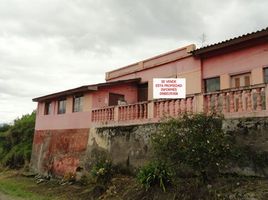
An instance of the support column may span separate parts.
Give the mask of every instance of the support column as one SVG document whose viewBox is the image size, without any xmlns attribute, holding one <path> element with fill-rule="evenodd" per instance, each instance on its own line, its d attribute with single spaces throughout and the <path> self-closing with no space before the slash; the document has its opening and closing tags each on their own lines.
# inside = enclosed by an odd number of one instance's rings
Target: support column
<svg viewBox="0 0 268 200">
<path fill-rule="evenodd" d="M 147 105 L 148 112 L 147 113 L 147 118 L 150 119 L 154 118 L 154 102 L 153 101 L 149 101 Z"/>
<path fill-rule="evenodd" d="M 266 84 L 264 89 L 265 97 L 265 110 L 268 110 L 268 84 Z"/>
<path fill-rule="evenodd" d="M 204 112 L 204 98 L 203 94 L 198 94 L 194 96 L 194 102 L 193 109 L 195 110 L 192 110 L 196 113 Z"/>
<path fill-rule="evenodd" d="M 119 106 L 115 106 L 114 111 L 114 121 L 117 122 L 119 121 Z"/>
<path fill-rule="evenodd" d="M 148 101 L 153 100 L 153 79 L 152 79 L 148 81 Z"/>
</svg>

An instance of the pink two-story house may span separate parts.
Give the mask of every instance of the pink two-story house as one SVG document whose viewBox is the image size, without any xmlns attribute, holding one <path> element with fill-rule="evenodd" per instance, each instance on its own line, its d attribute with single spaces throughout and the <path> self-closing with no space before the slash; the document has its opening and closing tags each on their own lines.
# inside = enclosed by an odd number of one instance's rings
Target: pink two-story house
<svg viewBox="0 0 268 200">
<path fill-rule="evenodd" d="M 214 111 L 221 112 L 228 118 L 268 116 L 267 108 L 268 56 L 268 28 L 218 43 L 197 49 L 192 45 L 177 49 L 106 73 L 106 82 L 98 84 L 84 86 L 36 98 L 32 100 L 38 103 L 32 159 L 33 168 L 40 172 L 50 170 L 55 174 L 62 175 L 67 171 L 74 171 L 81 161 L 82 156 L 86 154 L 90 141 L 91 130 L 97 127 L 133 125 L 158 122 L 163 116 L 177 116 L 184 112 L 210 112 Z M 157 100 L 153 98 L 153 78 L 186 78 L 186 99 Z"/>
</svg>

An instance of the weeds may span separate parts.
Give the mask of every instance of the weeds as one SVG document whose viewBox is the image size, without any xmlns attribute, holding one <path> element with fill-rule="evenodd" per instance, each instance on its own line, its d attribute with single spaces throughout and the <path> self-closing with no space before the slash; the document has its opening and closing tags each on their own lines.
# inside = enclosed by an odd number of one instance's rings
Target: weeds
<svg viewBox="0 0 268 200">
<path fill-rule="evenodd" d="M 169 184 L 171 184 L 171 173 L 168 168 L 164 163 L 157 161 L 156 161 L 148 164 L 141 168 L 137 176 L 138 181 L 146 188 L 147 191 L 150 187 L 157 185 L 165 192 L 166 190 L 166 186 Z"/>
<path fill-rule="evenodd" d="M 98 160 L 94 165 L 91 171 L 91 174 L 93 178 L 94 178 L 96 183 L 107 184 L 110 180 L 111 179 L 113 174 L 112 163 L 110 160 Z"/>
</svg>

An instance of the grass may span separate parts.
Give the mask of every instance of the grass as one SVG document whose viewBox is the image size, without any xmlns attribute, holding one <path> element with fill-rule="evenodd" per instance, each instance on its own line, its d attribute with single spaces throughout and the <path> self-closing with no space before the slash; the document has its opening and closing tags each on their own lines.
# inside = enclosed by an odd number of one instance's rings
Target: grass
<svg viewBox="0 0 268 200">
<path fill-rule="evenodd" d="M 21 176 L 21 172 L 13 170 L 3 171 L 0 170 L 0 193 L 4 194 L 9 197 L 13 199 L 14 198 L 18 198 L 21 200 L 74 200 L 89 199 L 93 193 L 88 190 L 91 190 L 95 187 L 87 186 L 81 186 L 77 184 L 72 185 L 66 184 L 68 185 L 63 185 L 59 184 L 59 180 L 54 179 L 47 182 L 46 181 L 39 184 L 37 184 L 35 179 L 30 177 Z"/>
<path fill-rule="evenodd" d="M 36 183 L 32 179 L 21 177 L 15 175 L 10 172 L 1 172 L 0 175 L 0 192 L 7 195 L 7 196 L 14 197 L 19 197 L 20 199 L 35 200 L 55 200 L 55 198 L 53 198 L 52 194 L 41 194 L 35 193 L 31 191 L 32 188 L 37 187 Z"/>
<path fill-rule="evenodd" d="M 50 197 L 43 197 L 36 194 L 32 193 L 28 191 L 25 185 L 19 182 L 14 182 L 14 180 L 4 180 L 6 181 L 0 180 L 0 191 L 9 196 L 15 197 L 19 197 L 23 199 L 34 200 L 48 200 L 52 198 Z"/>
</svg>

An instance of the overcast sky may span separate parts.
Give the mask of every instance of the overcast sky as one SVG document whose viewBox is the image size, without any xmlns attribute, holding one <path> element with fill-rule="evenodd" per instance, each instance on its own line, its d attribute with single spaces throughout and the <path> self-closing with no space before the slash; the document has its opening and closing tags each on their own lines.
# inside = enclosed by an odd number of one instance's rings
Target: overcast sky
<svg viewBox="0 0 268 200">
<path fill-rule="evenodd" d="M 267 12 L 268 0 L 156 0 L 29 0 L 0 0 L 0 123 L 9 122 L 23 114 L 30 113 L 37 105 L 32 102 L 32 98 L 83 85 L 104 82 L 105 72 L 171 50 L 194 43 L 200 46 L 202 33 L 206 34 L 206 43 L 209 44 L 267 27 L 268 23 L 268 16 Z"/>
</svg>

